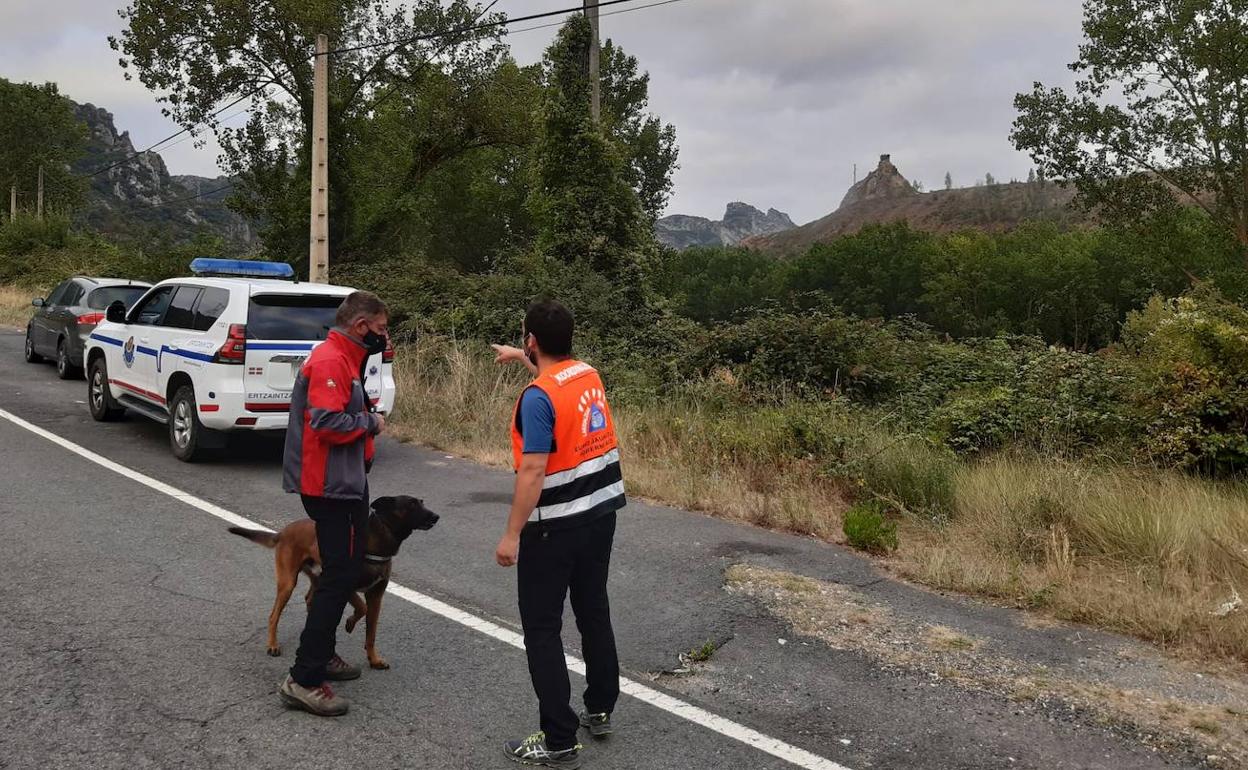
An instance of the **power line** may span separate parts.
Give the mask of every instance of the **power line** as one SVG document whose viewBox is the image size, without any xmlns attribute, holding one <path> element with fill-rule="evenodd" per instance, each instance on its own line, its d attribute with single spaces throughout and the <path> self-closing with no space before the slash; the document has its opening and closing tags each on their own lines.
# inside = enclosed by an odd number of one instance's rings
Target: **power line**
<svg viewBox="0 0 1248 770">
<path fill-rule="evenodd" d="M 227 184 L 189 196 L 168 201 L 162 201 L 155 203 L 147 203 L 142 207 L 153 208 L 163 206 L 168 206 L 190 201 L 230 189 L 234 186 L 232 182 Z"/>
<path fill-rule="evenodd" d="M 193 138 L 197 138 L 198 134 L 194 131 L 190 131 L 188 135 L 161 148 L 163 152 Z M 234 118 L 247 112 L 251 108 L 244 108 L 244 109 L 233 113 L 230 115 L 220 119 L 218 122 L 223 124 Z"/>
<path fill-rule="evenodd" d="M 498 0 L 494 1 L 470 24 L 457 29 L 362 45 L 328 50 L 324 55 L 352 52 L 380 47 L 404 45 L 410 43 L 462 35 L 477 31 L 507 26 L 511 24 L 584 11 L 583 5 L 497 21 L 481 23 L 476 23 Z M 185 134 L 192 132 L 195 126 L 207 124 L 208 120 L 204 120 L 192 126 L 184 128 L 145 148 L 86 175 L 92 177 L 112 170 Z M 273 83 L 265 83 L 209 114 L 208 119 L 214 118 L 235 105 L 254 96 Z M 609 16 L 672 4 L 683 0 L 663 0 L 644 5 L 608 12 L 600 15 Z M 597 5 L 600 9 L 637 0 L 605 0 Z M 535 26 L 515 31 L 519 33 L 557 26 L 562 22 Z M 315 53 L 308 58 L 315 58 Z"/>
<path fill-rule="evenodd" d="M 106 172 L 125 164 L 134 159 L 161 146 L 182 135 L 193 131 L 195 126 L 208 124 L 206 119 L 190 127 L 184 128 L 142 150 L 137 151 L 109 165 L 86 175 L 92 177 Z M 214 118 L 235 105 L 253 96 L 272 84 L 267 83 L 241 96 L 217 110 L 209 114 L 208 119 Z"/>
<path fill-rule="evenodd" d="M 433 59 L 439 56 L 449 47 L 461 38 L 452 38 L 448 36 L 448 40 L 439 48 L 431 54 L 426 55 L 413 72 L 408 75 L 408 79 L 412 78 L 414 74 L 430 64 Z M 375 110 L 398 90 L 399 84 L 396 82 L 372 102 L 369 109 Z M 474 17 L 473 23 L 477 22 L 497 4 L 500 0 L 491 0 L 491 2 Z"/>
<path fill-rule="evenodd" d="M 415 36 L 329 50 L 323 55 L 329 55 L 352 52 L 380 47 L 395 46 L 435 39 L 446 36 L 464 34 L 521 22 L 580 12 L 584 10 L 583 4 L 574 7 L 540 13 L 531 15 L 469 25 L 450 31 L 423 34 Z M 598 7 L 607 7 L 637 0 L 603 0 Z"/>
<path fill-rule="evenodd" d="M 615 10 L 600 14 L 601 17 L 612 16 L 677 3 L 685 0 L 662 0 L 659 2 L 653 2 L 645 5 Z M 564 22 L 553 22 L 519 29 L 507 31 L 511 35 L 560 26 Z M 602 3 L 599 7 L 607 4 Z"/>
</svg>

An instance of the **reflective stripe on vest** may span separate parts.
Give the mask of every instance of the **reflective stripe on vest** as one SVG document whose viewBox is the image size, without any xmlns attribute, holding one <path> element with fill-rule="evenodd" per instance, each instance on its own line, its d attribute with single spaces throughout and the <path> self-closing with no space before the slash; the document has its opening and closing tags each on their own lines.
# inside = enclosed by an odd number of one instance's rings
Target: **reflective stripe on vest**
<svg viewBox="0 0 1248 770">
<path fill-rule="evenodd" d="M 553 446 L 548 458 L 541 496 L 529 521 L 541 521 L 588 513 L 598 509 L 617 509 L 625 503 L 618 445 L 614 425 L 601 380 L 593 368 L 579 361 L 566 361 L 552 367 L 532 383 L 548 396 L 554 411 Z M 523 439 L 518 429 L 519 399 L 512 423 L 513 456 L 517 469 L 522 457 Z"/>
</svg>

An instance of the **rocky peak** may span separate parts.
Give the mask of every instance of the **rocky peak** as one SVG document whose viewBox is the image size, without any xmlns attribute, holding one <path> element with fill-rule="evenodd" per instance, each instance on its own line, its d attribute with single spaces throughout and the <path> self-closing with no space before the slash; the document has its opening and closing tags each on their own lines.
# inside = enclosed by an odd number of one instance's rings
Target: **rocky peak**
<svg viewBox="0 0 1248 770">
<path fill-rule="evenodd" d="M 117 132 L 113 114 L 103 108 L 88 103 L 74 105 L 75 115 L 86 124 L 88 131 L 87 153 L 78 164 L 81 168 L 76 170 L 92 173 L 91 185 L 99 194 L 125 201 L 135 201 L 154 205 L 177 194 L 162 156 L 154 152 L 144 152 L 123 163 L 121 162 L 136 152 L 128 132 Z M 99 175 L 92 172 L 118 164 Z"/>
<path fill-rule="evenodd" d="M 117 131 L 112 112 L 89 103 L 79 104 L 71 102 L 75 116 L 86 125 L 88 134 L 85 153 L 72 168 L 87 178 L 90 189 L 80 218 L 100 232 L 124 234 L 133 231 L 137 225 L 157 228 L 173 240 L 188 240 L 201 231 L 222 236 L 236 250 L 243 251 L 255 245 L 255 237 L 248 222 L 223 204 L 229 191 L 209 192 L 228 185 L 229 179 L 210 179 L 194 176 L 172 176 L 159 153 L 150 151 L 137 154 L 128 131 Z"/>
<path fill-rule="evenodd" d="M 656 235 L 663 244 L 678 249 L 699 246 L 737 245 L 746 238 L 781 232 L 796 226 L 788 215 L 773 208 L 765 213 L 753 206 L 742 202 L 731 202 L 727 206 L 722 220 L 716 221 L 701 217 L 677 214 L 665 217 L 656 222 Z"/>
<path fill-rule="evenodd" d="M 787 215 L 772 208 L 765 214 L 754 206 L 741 202 L 732 202 L 727 205 L 721 224 L 727 229 L 734 231 L 748 232 L 749 235 L 776 232 L 796 226 Z"/>
<path fill-rule="evenodd" d="M 906 197 L 918 194 L 911 183 L 903 176 L 892 162 L 889 154 L 881 154 L 878 166 L 863 179 L 850 187 L 840 204 L 840 209 L 867 200 L 890 199 Z"/>
</svg>

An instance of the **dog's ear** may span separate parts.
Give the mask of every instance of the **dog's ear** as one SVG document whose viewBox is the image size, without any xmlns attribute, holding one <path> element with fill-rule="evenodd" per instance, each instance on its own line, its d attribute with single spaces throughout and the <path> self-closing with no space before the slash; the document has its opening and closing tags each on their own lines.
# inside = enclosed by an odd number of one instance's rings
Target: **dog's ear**
<svg viewBox="0 0 1248 770">
<path fill-rule="evenodd" d="M 397 501 L 395 497 L 381 497 L 374 500 L 371 504 L 372 509 L 380 513 L 394 511 Z"/>
</svg>

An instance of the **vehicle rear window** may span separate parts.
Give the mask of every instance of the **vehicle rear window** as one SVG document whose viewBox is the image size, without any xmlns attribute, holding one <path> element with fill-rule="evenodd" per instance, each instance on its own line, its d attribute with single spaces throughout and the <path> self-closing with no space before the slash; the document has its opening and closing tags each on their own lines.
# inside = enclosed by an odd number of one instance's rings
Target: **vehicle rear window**
<svg viewBox="0 0 1248 770">
<path fill-rule="evenodd" d="M 108 286 L 95 289 L 87 297 L 87 307 L 98 310 L 104 310 L 115 301 L 121 300 L 128 310 L 135 301 L 147 291 L 148 287 L 136 286 Z"/>
<path fill-rule="evenodd" d="M 334 316 L 344 297 L 320 295 L 256 295 L 251 298 L 246 328 L 248 338 L 259 340 L 323 340 L 334 324 Z"/>
</svg>

